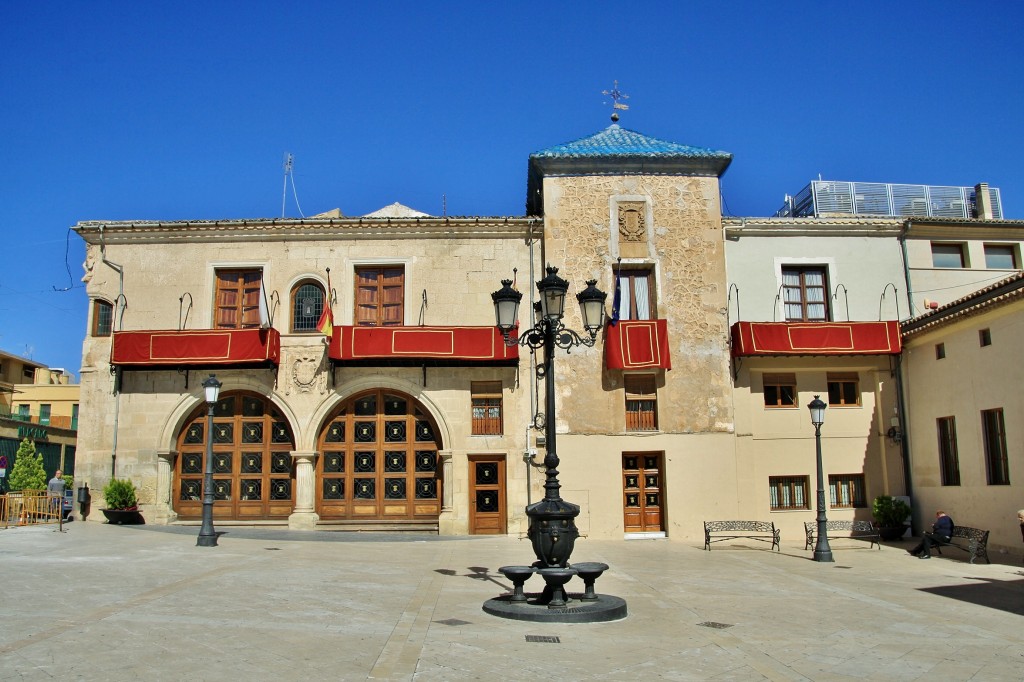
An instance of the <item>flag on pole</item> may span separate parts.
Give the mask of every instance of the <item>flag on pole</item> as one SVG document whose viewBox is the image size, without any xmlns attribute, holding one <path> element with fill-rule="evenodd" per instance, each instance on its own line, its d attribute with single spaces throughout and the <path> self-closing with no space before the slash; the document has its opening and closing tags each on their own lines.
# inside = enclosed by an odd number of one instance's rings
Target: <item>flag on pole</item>
<svg viewBox="0 0 1024 682">
<path fill-rule="evenodd" d="M 618 266 L 614 273 L 614 289 L 612 311 L 612 315 L 610 321 L 610 325 L 615 326 L 620 318 L 621 294 L 621 282 Z M 621 264 L 621 258 L 617 263 Z"/>
<path fill-rule="evenodd" d="M 329 339 L 333 337 L 333 316 L 331 302 L 330 272 L 328 267 L 327 272 L 327 287 L 322 314 L 317 324 L 317 329 Z"/>
<path fill-rule="evenodd" d="M 264 285 L 261 278 L 260 285 L 258 307 L 259 321 L 261 329 L 266 329 L 270 327 L 271 323 Z"/>
</svg>

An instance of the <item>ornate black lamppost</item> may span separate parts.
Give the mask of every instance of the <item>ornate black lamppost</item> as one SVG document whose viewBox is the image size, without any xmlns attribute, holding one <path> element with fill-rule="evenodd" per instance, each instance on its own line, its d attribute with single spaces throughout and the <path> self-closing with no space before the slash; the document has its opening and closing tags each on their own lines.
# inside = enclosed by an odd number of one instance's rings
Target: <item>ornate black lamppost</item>
<svg viewBox="0 0 1024 682">
<path fill-rule="evenodd" d="M 596 288 L 596 280 L 588 280 L 586 289 L 577 295 L 587 336 L 583 336 L 563 325 L 564 304 L 569 282 L 559 277 L 557 268 L 548 265 L 546 277 L 537 283 L 540 300 L 539 316 L 534 327 L 514 335 L 522 293 L 513 289 L 511 280 L 502 280 L 503 288 L 492 294 L 498 326 L 508 346 L 523 345 L 535 350 L 543 348 L 544 354 L 536 373 L 545 381 L 545 452 L 544 465 L 546 469 L 545 492 L 543 499 L 525 508 L 530 521 L 528 533 L 540 568 L 565 568 L 579 533 L 574 520 L 580 512 L 580 506 L 561 500 L 557 468 L 559 464 L 556 448 L 554 351 L 556 346 L 567 350 L 577 346 L 592 347 L 604 321 L 606 294 Z"/>
<path fill-rule="evenodd" d="M 823 479 L 823 472 L 820 429 L 824 421 L 824 415 L 827 404 L 816 394 L 813 401 L 807 405 L 811 416 L 811 421 L 815 428 L 817 476 L 817 538 L 813 556 L 813 561 L 826 562 L 834 562 L 827 534 L 827 520 L 825 508 L 825 495 Z"/>
<path fill-rule="evenodd" d="M 217 545 L 217 537 L 213 524 L 213 507 L 214 501 L 213 478 L 213 419 L 215 406 L 218 400 L 220 390 L 222 383 L 216 379 L 215 375 L 211 374 L 202 384 L 205 394 L 208 410 L 206 441 L 207 442 L 206 457 L 204 472 L 204 490 L 202 514 L 202 524 L 197 540 L 197 546 L 211 547 Z"/>
</svg>

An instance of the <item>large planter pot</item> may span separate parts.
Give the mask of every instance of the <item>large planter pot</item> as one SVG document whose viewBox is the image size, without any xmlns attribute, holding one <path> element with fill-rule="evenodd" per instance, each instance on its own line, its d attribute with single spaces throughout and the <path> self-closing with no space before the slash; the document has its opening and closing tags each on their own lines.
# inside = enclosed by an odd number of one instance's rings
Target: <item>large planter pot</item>
<svg viewBox="0 0 1024 682">
<path fill-rule="evenodd" d="M 122 525 L 135 525 L 144 524 L 145 522 L 141 514 L 138 510 L 101 509 L 108 523 Z"/>
<path fill-rule="evenodd" d="M 900 526 L 884 527 L 879 527 L 878 530 L 881 540 L 890 541 L 900 540 L 904 535 L 907 529 L 907 525 L 898 525 Z"/>
</svg>

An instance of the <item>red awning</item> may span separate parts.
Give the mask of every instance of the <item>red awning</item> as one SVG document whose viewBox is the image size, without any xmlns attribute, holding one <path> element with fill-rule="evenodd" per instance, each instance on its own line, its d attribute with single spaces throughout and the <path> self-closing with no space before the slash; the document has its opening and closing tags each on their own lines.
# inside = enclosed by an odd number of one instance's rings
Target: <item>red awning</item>
<svg viewBox="0 0 1024 682">
<path fill-rule="evenodd" d="M 111 364 L 121 366 L 203 366 L 216 365 L 223 366 L 280 363 L 280 335 L 276 329 L 265 329 L 165 330 L 151 331 L 124 331 L 114 332 L 111 354 Z"/>
<path fill-rule="evenodd" d="M 759 322 L 736 322 L 732 327 L 732 356 L 771 355 L 866 355 L 899 354 L 901 350 L 901 339 L 898 321 L 881 321 L 877 322 L 781 322 L 777 323 Z"/>
<path fill-rule="evenodd" d="M 424 360 L 486 363 L 518 361 L 518 346 L 506 347 L 502 334 L 496 326 L 476 327 L 423 326 L 411 327 L 384 327 L 334 326 L 328 356 L 337 361 L 384 360 Z"/>
<path fill-rule="evenodd" d="M 633 369 L 658 368 L 671 369 L 671 363 L 666 320 L 621 320 L 615 324 L 609 324 L 606 329 L 605 348 L 605 363 L 607 369 Z"/>
</svg>

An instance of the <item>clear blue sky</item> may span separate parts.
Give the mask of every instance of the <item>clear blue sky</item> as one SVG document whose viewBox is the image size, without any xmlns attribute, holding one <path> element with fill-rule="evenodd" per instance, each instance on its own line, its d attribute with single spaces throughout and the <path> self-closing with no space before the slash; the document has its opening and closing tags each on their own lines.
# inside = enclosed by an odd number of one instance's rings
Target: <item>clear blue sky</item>
<svg viewBox="0 0 1024 682">
<path fill-rule="evenodd" d="M 669 141 L 731 151 L 735 160 L 722 181 L 727 211 L 733 215 L 768 216 L 812 178 L 950 185 L 988 183 L 1001 189 L 1007 218 L 1024 218 L 1024 120 L 1022 94 L 1024 3 L 904 2 L 522 2 L 512 3 L 462 2 L 63 2 L 7 0 L 0 5 L 0 224 L 6 248 L 0 278 L 0 348 L 78 373 L 88 305 L 81 282 L 84 244 L 67 229 L 80 220 L 252 218 L 281 215 L 284 152 L 294 153 L 298 205 L 306 216 L 338 207 L 347 215 L 361 215 L 395 201 L 438 215 L 446 194 L 449 215 L 523 215 L 528 153 L 595 133 L 609 124 L 610 107 L 602 93 L 616 79 L 630 98 L 621 125 Z M 287 215 L 299 216 L 289 190 Z"/>
</svg>

